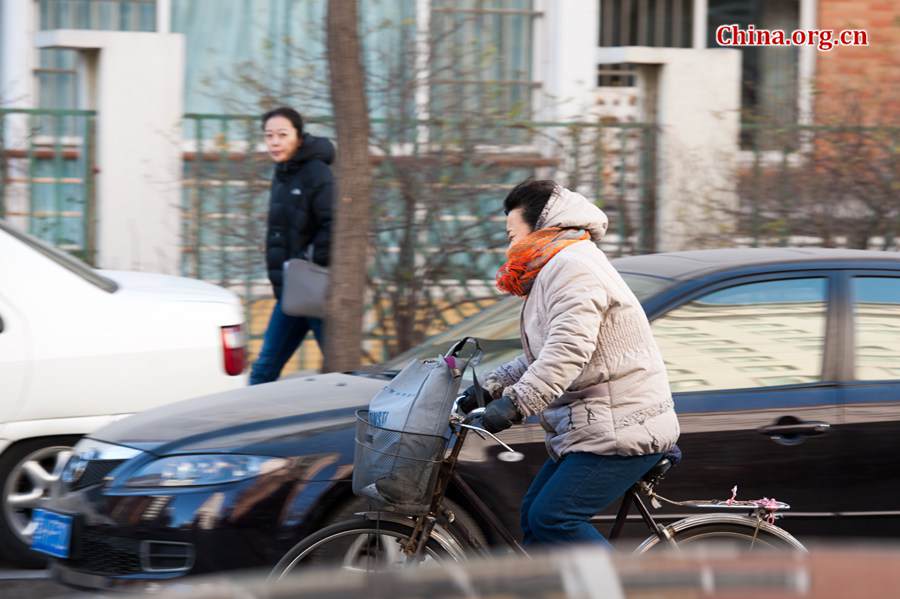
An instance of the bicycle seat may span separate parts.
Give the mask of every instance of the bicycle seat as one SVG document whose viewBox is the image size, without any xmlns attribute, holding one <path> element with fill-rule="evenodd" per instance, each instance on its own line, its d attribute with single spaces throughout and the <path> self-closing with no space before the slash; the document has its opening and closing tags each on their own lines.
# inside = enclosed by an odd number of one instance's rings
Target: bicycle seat
<svg viewBox="0 0 900 599">
<path fill-rule="evenodd" d="M 642 477 L 642 481 L 653 484 L 660 478 L 666 474 L 673 465 L 669 458 L 664 456 Z"/>
<path fill-rule="evenodd" d="M 674 466 L 681 462 L 682 457 L 682 453 L 679 447 L 675 445 L 661 457 L 661 459 L 642 477 L 642 481 L 656 485 L 662 477 Z"/>
</svg>

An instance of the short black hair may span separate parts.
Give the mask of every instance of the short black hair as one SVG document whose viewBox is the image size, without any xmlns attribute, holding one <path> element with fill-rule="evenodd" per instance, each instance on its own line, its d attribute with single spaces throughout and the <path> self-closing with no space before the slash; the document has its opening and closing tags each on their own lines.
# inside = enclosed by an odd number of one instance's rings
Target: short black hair
<svg viewBox="0 0 900 599">
<path fill-rule="evenodd" d="M 296 130 L 299 138 L 303 133 L 303 119 L 299 112 L 289 107 L 279 107 L 266 112 L 262 117 L 262 129 L 264 130 L 265 126 L 269 119 L 278 116 L 284 117 L 289 120 Z"/>
<path fill-rule="evenodd" d="M 512 211 L 519 208 L 523 208 L 523 220 L 534 230 L 537 226 L 538 220 L 546 205 L 557 186 L 556 182 L 549 180 L 540 180 L 526 179 L 511 190 L 504 201 L 504 211 L 507 215 Z"/>
</svg>

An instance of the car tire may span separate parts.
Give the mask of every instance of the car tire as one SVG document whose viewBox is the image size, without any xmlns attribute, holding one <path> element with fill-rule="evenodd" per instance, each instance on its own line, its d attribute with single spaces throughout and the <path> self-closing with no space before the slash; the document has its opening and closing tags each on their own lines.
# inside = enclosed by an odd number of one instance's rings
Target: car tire
<svg viewBox="0 0 900 599">
<path fill-rule="evenodd" d="M 46 558 L 30 550 L 31 518 L 32 510 L 48 502 L 72 448 L 80 437 L 74 436 L 59 436 L 22 441 L 11 446 L 0 457 L 0 554 L 14 566 L 26 568 L 39 568 L 46 565 Z"/>
</svg>

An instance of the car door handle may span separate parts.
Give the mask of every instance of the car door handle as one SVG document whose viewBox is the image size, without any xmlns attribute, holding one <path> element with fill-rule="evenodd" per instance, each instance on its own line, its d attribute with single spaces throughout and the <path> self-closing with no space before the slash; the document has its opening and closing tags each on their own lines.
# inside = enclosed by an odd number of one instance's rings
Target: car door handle
<svg viewBox="0 0 900 599">
<path fill-rule="evenodd" d="M 811 421 L 809 422 L 801 422 L 786 424 L 778 424 L 766 426 L 759 428 L 758 432 L 772 437 L 795 436 L 811 436 L 820 435 L 829 432 L 831 427 L 829 423 L 817 421 Z"/>
</svg>

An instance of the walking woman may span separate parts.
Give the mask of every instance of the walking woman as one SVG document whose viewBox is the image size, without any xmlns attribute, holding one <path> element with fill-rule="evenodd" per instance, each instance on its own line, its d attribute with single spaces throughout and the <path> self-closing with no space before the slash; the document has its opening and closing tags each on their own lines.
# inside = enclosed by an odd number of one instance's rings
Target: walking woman
<svg viewBox="0 0 900 599">
<path fill-rule="evenodd" d="M 327 139 L 304 134 L 302 116 L 292 108 L 282 107 L 268 112 L 262 116 L 262 126 L 269 155 L 276 164 L 271 186 L 266 239 L 266 264 L 276 300 L 265 335 L 261 352 L 251 370 L 250 385 L 276 381 L 285 365 L 311 329 L 320 347 L 324 349 L 323 324 L 320 319 L 285 315 L 281 309 L 281 300 L 284 262 L 293 258 L 306 258 L 322 266 L 328 266 L 330 245 L 334 183 L 330 167 L 335 155 L 334 145 Z"/>
<path fill-rule="evenodd" d="M 490 432 L 500 432 L 532 415 L 540 415 L 550 457 L 530 485 L 520 509 L 525 545 L 575 542 L 609 544 L 589 521 L 644 475 L 675 443 L 680 433 L 665 367 L 641 304 L 597 245 L 607 230 L 606 214 L 583 197 L 550 181 L 527 181 L 514 188 L 504 201 L 507 216 L 508 260 L 496 275 L 500 289 L 525 298 L 520 321 L 524 354 L 487 375 L 484 387 L 487 404 L 481 423 Z M 468 390 L 462 407 L 470 409 L 477 404 L 474 387 Z"/>
</svg>

